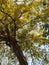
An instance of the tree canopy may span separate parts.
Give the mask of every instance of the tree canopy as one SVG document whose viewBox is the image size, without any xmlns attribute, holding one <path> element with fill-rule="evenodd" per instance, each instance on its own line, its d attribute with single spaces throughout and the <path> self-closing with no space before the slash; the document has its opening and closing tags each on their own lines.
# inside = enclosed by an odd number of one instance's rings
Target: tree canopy
<svg viewBox="0 0 49 65">
<path fill-rule="evenodd" d="M 27 63 L 29 53 L 31 58 L 32 57 L 33 60 L 34 58 L 36 59 L 32 61 L 33 64 L 36 60 L 37 58 L 39 61 L 39 57 L 40 58 L 44 61 L 42 65 L 45 64 L 43 65 L 47 64 L 46 65 L 49 63 L 49 50 L 45 50 L 49 48 L 46 47 L 49 47 L 49 0 L 0 0 L 0 62 L 1 62 L 3 57 L 6 56 L 10 59 L 8 60 L 7 64 L 9 65 L 13 65 L 8 62 L 11 61 L 13 58 L 14 60 L 16 56 L 18 60 L 18 61 L 13 61 L 16 63 L 19 61 L 20 65 L 28 65 Z M 27 56 L 24 55 L 27 51 Z M 24 51 L 25 53 L 23 53 Z M 21 59 L 22 58 L 24 59 Z"/>
</svg>

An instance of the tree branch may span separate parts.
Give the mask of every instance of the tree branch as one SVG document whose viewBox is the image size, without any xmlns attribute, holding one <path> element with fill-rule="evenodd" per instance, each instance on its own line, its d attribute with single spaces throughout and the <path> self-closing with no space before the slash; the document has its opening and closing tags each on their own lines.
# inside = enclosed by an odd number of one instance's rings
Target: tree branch
<svg viewBox="0 0 49 65">
<path fill-rule="evenodd" d="M 14 23 L 14 37 L 16 40 L 16 26 L 15 19 L 12 18 L 12 16 L 5 12 L 1 10 L 0 11 L 5 14 L 9 17 L 11 18 Z"/>
</svg>

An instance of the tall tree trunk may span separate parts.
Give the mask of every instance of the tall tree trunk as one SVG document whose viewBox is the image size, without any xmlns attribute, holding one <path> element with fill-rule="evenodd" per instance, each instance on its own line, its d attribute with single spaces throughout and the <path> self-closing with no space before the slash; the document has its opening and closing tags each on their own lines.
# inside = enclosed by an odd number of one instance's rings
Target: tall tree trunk
<svg viewBox="0 0 49 65">
<path fill-rule="evenodd" d="M 15 41 L 11 43 L 13 50 L 19 61 L 20 65 L 28 65 L 28 64 L 21 50 L 19 45 L 18 45 L 16 41 Z"/>
</svg>

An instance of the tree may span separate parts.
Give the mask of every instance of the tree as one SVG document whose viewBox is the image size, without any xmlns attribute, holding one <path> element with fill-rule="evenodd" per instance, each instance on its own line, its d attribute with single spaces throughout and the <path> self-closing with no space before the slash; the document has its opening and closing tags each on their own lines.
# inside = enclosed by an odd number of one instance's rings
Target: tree
<svg viewBox="0 0 49 65">
<path fill-rule="evenodd" d="M 5 44 L 11 48 L 12 50 L 13 48 L 13 51 L 18 59 L 18 60 L 20 64 L 21 65 L 28 65 L 27 60 L 28 59 L 24 57 L 23 52 L 24 51 L 28 51 L 29 49 L 32 57 L 33 55 L 37 58 L 41 57 L 43 55 L 40 53 L 44 52 L 44 50 L 40 51 L 39 49 L 40 46 L 45 44 L 49 43 L 49 35 L 48 37 L 49 33 L 49 12 L 48 14 L 49 10 L 49 2 L 45 0 L 36 0 L 38 1 L 34 0 L 30 0 L 32 1 L 26 0 L 21 1 L 22 0 L 19 1 L 15 0 L 17 1 L 9 0 L 3 0 L 5 1 L 1 0 L 0 1 L 0 45 L 1 43 L 0 47 L 1 46 L 5 47 L 3 45 Z M 35 43 L 39 46 L 39 47 L 36 47 Z M 48 62 L 49 60 L 45 59 L 46 62 Z M 20 2 L 20 5 L 19 3 Z"/>
</svg>

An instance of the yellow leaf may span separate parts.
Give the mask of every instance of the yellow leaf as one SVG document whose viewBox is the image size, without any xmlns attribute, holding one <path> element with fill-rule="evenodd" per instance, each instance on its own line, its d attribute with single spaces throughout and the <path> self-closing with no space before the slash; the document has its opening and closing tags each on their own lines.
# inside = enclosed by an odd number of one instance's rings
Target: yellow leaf
<svg viewBox="0 0 49 65">
<path fill-rule="evenodd" d="M 5 5 L 3 4 L 2 3 L 2 7 L 5 8 Z"/>
</svg>

